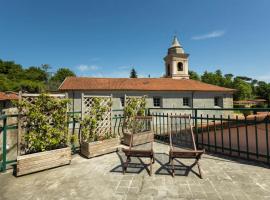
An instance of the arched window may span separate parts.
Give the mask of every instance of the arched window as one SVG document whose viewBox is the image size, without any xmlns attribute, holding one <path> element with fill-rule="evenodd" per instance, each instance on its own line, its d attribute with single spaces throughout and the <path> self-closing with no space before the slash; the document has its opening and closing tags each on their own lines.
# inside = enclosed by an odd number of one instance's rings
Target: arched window
<svg viewBox="0 0 270 200">
<path fill-rule="evenodd" d="M 182 62 L 178 62 L 177 67 L 178 72 L 179 71 L 183 71 L 183 63 Z"/>
<path fill-rule="evenodd" d="M 170 76 L 171 75 L 171 71 L 170 64 L 168 64 L 167 67 L 167 76 Z"/>
</svg>

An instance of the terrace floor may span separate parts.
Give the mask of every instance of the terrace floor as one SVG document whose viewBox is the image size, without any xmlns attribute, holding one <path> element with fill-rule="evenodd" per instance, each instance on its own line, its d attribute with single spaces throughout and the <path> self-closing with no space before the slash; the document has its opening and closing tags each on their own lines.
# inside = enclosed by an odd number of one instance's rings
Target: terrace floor
<svg viewBox="0 0 270 200">
<path fill-rule="evenodd" d="M 12 175 L 12 170 L 0 175 L 0 200 L 28 199 L 49 200 L 58 199 L 99 199 L 145 199 L 149 200 L 154 199 L 227 199 L 231 200 L 236 199 L 270 199 L 270 169 L 263 165 L 255 165 L 255 163 L 241 160 L 234 160 L 224 157 L 220 157 L 216 155 L 204 155 L 201 161 L 201 165 L 205 179 L 201 179 L 194 173 L 197 172 L 197 167 L 193 167 L 194 172 L 188 171 L 182 165 L 181 170 L 177 170 L 177 176 L 173 178 L 170 176 L 164 164 L 168 162 L 168 146 L 160 143 L 155 143 L 154 147 L 156 154 L 156 161 L 153 168 L 153 177 L 149 176 L 146 170 L 137 165 L 131 165 L 135 168 L 128 168 L 128 172 L 124 176 L 122 173 L 121 161 L 124 157 L 121 152 L 109 154 L 91 159 L 86 159 L 78 155 L 74 156 L 71 165 L 57 168 L 17 178 Z M 193 160 L 186 160 L 180 159 L 181 162 L 188 165 Z M 139 164 L 140 160 L 134 158 L 133 162 Z"/>
</svg>

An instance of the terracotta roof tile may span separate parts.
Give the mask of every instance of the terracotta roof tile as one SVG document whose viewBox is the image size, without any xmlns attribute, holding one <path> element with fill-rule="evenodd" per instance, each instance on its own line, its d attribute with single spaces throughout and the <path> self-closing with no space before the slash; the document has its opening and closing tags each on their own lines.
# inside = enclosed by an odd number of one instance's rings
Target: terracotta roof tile
<svg viewBox="0 0 270 200">
<path fill-rule="evenodd" d="M 15 93 L 10 93 L 12 92 L 9 93 L 5 92 L 7 93 L 3 92 L 0 92 L 0 101 L 9 100 L 17 100 L 18 99 L 18 95 Z"/>
<path fill-rule="evenodd" d="M 103 78 L 81 77 L 67 77 L 58 89 L 62 91 L 75 90 L 113 90 L 136 91 L 208 91 L 229 92 L 233 92 L 236 90 L 232 89 L 226 88 L 204 83 L 199 81 L 183 79 L 157 78 Z"/>
</svg>

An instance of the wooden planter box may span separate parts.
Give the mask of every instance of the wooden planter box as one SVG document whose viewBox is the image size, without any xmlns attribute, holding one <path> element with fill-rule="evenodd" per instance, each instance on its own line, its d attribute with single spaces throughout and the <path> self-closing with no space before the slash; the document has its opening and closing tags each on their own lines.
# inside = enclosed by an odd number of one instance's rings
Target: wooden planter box
<svg viewBox="0 0 270 200">
<path fill-rule="evenodd" d="M 120 144 L 120 142 L 119 138 L 113 138 L 111 139 L 107 139 L 102 141 L 90 142 L 92 143 L 82 142 L 81 145 L 81 154 L 87 157 L 87 158 L 91 158 L 97 156 L 117 151 Z"/>
<path fill-rule="evenodd" d="M 64 148 L 48 151 L 36 153 L 20 156 L 17 157 L 17 165 L 16 176 L 19 176 L 28 174 L 48 169 L 61 166 L 66 165 L 71 163 L 71 148 L 69 147 L 65 147 L 67 148 Z"/>
<path fill-rule="evenodd" d="M 133 135 L 133 141 L 132 146 L 135 146 L 141 144 L 147 143 L 153 141 L 154 137 L 154 135 L 152 131 L 144 131 L 146 132 L 142 132 L 134 134 Z M 123 142 L 124 144 L 129 145 L 130 143 L 131 138 L 131 134 L 128 133 L 124 133 L 123 136 Z"/>
</svg>

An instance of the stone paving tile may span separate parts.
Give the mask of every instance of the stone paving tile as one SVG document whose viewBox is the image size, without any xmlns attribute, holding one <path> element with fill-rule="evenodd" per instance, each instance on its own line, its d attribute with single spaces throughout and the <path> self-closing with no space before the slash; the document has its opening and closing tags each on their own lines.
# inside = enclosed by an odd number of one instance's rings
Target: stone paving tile
<svg viewBox="0 0 270 200">
<path fill-rule="evenodd" d="M 170 173 L 170 166 L 166 164 L 168 161 L 168 146 L 163 144 L 155 143 L 156 161 L 153 167 L 153 174 L 151 177 L 142 165 L 140 159 L 131 159 L 135 163 L 133 168 L 128 168 L 128 172 L 123 176 L 120 157 L 123 157 L 123 153 L 113 153 L 91 159 L 86 159 L 75 154 L 71 165 L 53 169 L 17 178 L 10 173 L 0 174 L 0 200 L 25 199 L 35 199 L 39 200 L 56 199 L 88 199 L 139 200 L 160 200 L 183 199 L 188 200 L 192 199 L 235 200 L 270 200 L 270 169 L 262 165 L 255 165 L 249 162 L 211 155 L 204 155 L 201 163 L 204 179 L 200 179 L 196 174 L 198 169 L 195 166 L 188 174 L 185 165 L 192 165 L 192 160 L 181 159 L 178 164 L 182 163 L 183 165 L 177 168 L 175 177 L 173 178 Z M 149 160 L 141 159 L 147 163 Z"/>
</svg>

